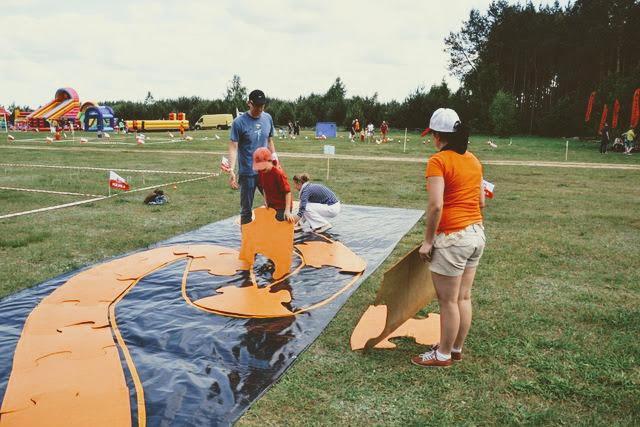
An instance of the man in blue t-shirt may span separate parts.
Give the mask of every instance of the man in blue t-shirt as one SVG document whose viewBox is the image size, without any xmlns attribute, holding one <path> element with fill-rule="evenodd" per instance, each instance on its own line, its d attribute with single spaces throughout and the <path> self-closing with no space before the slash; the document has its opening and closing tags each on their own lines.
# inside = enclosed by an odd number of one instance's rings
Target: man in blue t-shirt
<svg viewBox="0 0 640 427">
<path fill-rule="evenodd" d="M 231 188 L 235 189 L 240 188 L 241 206 L 241 224 L 251 223 L 253 201 L 258 179 L 257 172 L 253 170 L 253 152 L 260 147 L 268 147 L 272 154 L 272 159 L 277 160 L 273 138 L 275 132 L 272 117 L 264 111 L 267 100 L 263 91 L 255 90 L 250 93 L 248 103 L 249 111 L 235 118 L 231 126 L 229 148 L 229 160 L 231 167 L 229 180 Z M 238 164 L 238 175 L 233 171 L 237 160 Z"/>
</svg>

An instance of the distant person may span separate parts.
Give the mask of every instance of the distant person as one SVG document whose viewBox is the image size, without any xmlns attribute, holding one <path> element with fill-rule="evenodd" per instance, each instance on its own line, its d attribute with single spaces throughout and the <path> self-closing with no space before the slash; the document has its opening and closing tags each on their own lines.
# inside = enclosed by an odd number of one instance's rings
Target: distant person
<svg viewBox="0 0 640 427">
<path fill-rule="evenodd" d="M 300 134 L 300 125 L 298 120 L 294 121 L 294 134 L 295 136 L 299 136 Z"/>
<path fill-rule="evenodd" d="M 467 150 L 469 132 L 454 110 L 441 107 L 432 114 L 427 131 L 433 134 L 434 145 L 439 151 L 428 159 L 426 171 L 428 200 L 425 222 L 424 241 L 418 252 L 422 260 L 430 261 L 430 269 L 440 308 L 440 342 L 429 351 L 411 358 L 413 364 L 424 367 L 434 367 L 451 366 L 453 360 L 461 360 L 464 343 L 471 325 L 472 313 L 471 290 L 479 261 L 483 253 L 486 239 L 483 226 L 483 219 L 481 210 L 484 206 L 484 192 L 482 186 L 482 166 L 476 157 Z"/>
<path fill-rule="evenodd" d="M 311 183 L 309 175 L 306 173 L 294 175 L 293 180 L 295 188 L 299 191 L 299 207 L 296 219 L 296 223 L 300 225 L 307 224 L 314 232 L 321 233 L 329 230 L 332 226 L 328 219 L 333 218 L 339 214 L 341 209 L 341 203 L 335 194 L 328 188 L 321 184 Z"/>
<path fill-rule="evenodd" d="M 625 150 L 624 154 L 627 155 L 631 155 L 633 150 L 634 146 L 635 135 L 633 127 L 630 127 L 628 131 L 622 134 L 624 138 L 624 146 Z"/>
<path fill-rule="evenodd" d="M 610 132 L 609 127 L 607 123 L 605 123 L 603 128 L 601 132 L 601 136 L 600 153 L 602 154 L 606 154 L 607 152 L 607 147 L 610 141 Z"/>
<path fill-rule="evenodd" d="M 354 140 L 358 132 L 357 130 L 356 132 L 356 124 L 358 123 L 358 119 L 353 119 L 352 122 L 350 130 L 350 138 L 351 142 L 354 142 Z"/>
<path fill-rule="evenodd" d="M 291 191 L 287 176 L 282 169 L 276 166 L 277 162 L 273 160 L 271 151 L 265 147 L 259 147 L 253 154 L 253 169 L 258 172 L 258 187 L 261 191 L 265 199 L 265 203 L 267 207 L 276 210 L 276 219 L 279 221 L 295 222 L 295 217 L 291 214 L 292 202 L 292 198 Z"/>
<path fill-rule="evenodd" d="M 290 138 L 293 137 L 294 133 L 294 129 L 293 124 L 290 120 L 287 125 L 288 135 Z"/>
<path fill-rule="evenodd" d="M 373 123 L 369 122 L 367 126 L 366 134 L 368 143 L 373 141 L 374 133 L 374 127 Z"/>
<path fill-rule="evenodd" d="M 230 139 L 228 147 L 229 161 L 231 167 L 229 173 L 229 183 L 231 188 L 236 189 L 240 188 L 241 224 L 251 223 L 254 196 L 258 181 L 258 174 L 253 168 L 253 154 L 258 148 L 267 147 L 272 154 L 273 160 L 277 160 L 273 138 L 275 131 L 272 118 L 268 113 L 264 111 L 267 99 L 263 91 L 255 89 L 250 93 L 247 103 L 249 109 L 246 114 L 242 114 L 234 119 L 230 131 Z M 236 160 L 238 164 L 238 176 L 234 171 Z"/>
<path fill-rule="evenodd" d="M 185 127 L 183 123 L 184 122 L 180 122 L 179 126 L 179 130 L 181 139 L 185 139 Z"/>
<path fill-rule="evenodd" d="M 383 120 L 382 124 L 380 126 L 380 130 L 382 137 L 382 142 L 387 142 L 388 140 L 387 134 L 389 129 L 387 122 Z"/>
</svg>

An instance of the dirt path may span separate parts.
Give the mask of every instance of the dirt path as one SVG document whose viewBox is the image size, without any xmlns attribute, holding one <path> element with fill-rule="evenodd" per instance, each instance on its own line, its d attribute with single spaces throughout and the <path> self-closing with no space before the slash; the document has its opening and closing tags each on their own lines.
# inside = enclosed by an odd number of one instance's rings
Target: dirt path
<svg viewBox="0 0 640 427">
<path fill-rule="evenodd" d="M 145 153 L 183 155 L 206 155 L 219 156 L 226 155 L 227 151 L 183 150 L 168 150 L 141 148 L 131 149 L 121 148 L 113 149 L 109 149 L 90 147 L 44 147 L 38 146 L 2 145 L 0 148 L 6 149 L 27 150 L 37 150 L 68 151 L 79 152 L 83 151 L 115 153 L 116 152 L 140 154 L 138 153 Z M 602 163 L 550 161 L 500 160 L 484 160 L 482 163 L 486 165 L 509 166 L 542 167 L 576 168 L 597 169 L 640 170 L 640 164 L 624 164 Z M 370 160 L 396 162 L 423 163 L 426 161 L 426 157 L 402 157 L 392 156 L 388 157 L 355 155 L 335 155 L 330 158 L 338 160 Z M 327 157 L 322 154 L 278 152 L 278 156 L 285 158 L 297 158 L 324 159 Z"/>
</svg>

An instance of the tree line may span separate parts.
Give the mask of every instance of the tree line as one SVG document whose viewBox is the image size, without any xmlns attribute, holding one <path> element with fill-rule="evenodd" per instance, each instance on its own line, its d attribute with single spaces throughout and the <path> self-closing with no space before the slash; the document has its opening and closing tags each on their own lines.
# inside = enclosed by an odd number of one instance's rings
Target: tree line
<svg viewBox="0 0 640 427">
<path fill-rule="evenodd" d="M 562 8 L 558 2 L 536 8 L 532 3 L 511 5 L 504 1 L 493 2 L 485 13 L 473 9 L 458 32 L 450 34 L 444 41 L 450 57 L 449 70 L 461 80 L 460 98 L 464 100 L 463 114 L 471 119 L 474 128 L 489 130 L 504 127 L 505 122 L 497 123 L 494 117 L 507 118 L 506 128 L 499 131 L 549 135 L 591 135 L 596 134 L 604 104 L 608 104 L 609 112 L 616 98 L 620 103 L 620 122 L 623 127 L 629 126 L 634 89 L 640 88 L 640 3 L 636 0 L 579 0 Z M 585 124 L 585 113 L 588 99 L 593 90 L 597 95 L 591 120 Z"/>
<path fill-rule="evenodd" d="M 348 96 L 344 82 L 338 76 L 325 93 L 304 95 L 292 101 L 271 98 L 268 110 L 280 126 L 296 119 L 303 126 L 314 126 L 317 121 L 330 121 L 347 128 L 356 116 L 363 123 L 373 122 L 377 127 L 385 119 L 394 128 L 424 129 L 428 118 L 437 107 L 446 106 L 456 109 L 463 120 L 468 121 L 473 131 L 493 133 L 505 136 L 513 133 L 557 136 L 596 135 L 603 104 L 608 104 L 611 112 L 614 99 L 620 102 L 620 126 L 628 126 L 633 92 L 640 86 L 640 3 L 636 0 L 578 0 L 564 8 L 557 3 L 536 7 L 530 2 L 526 4 L 510 4 L 502 0 L 491 3 L 485 13 L 473 8 L 459 31 L 450 33 L 443 42 L 449 57 L 449 72 L 460 80 L 460 88 L 453 92 L 444 81 L 429 88 L 418 87 L 401 101 L 380 102 L 376 93 L 370 96 Z M 104 101 L 105 105 L 111 105 L 119 117 L 127 119 L 158 119 L 173 111 L 183 111 L 193 124 L 202 114 L 233 113 L 246 110 L 247 91 L 236 74 L 230 82 L 223 97 L 219 99 L 206 99 L 195 97 L 155 101 L 150 93 L 144 102 Z M 587 100 L 592 91 L 598 93 L 590 123 L 584 121 Z"/>
<path fill-rule="evenodd" d="M 444 81 L 427 90 L 423 87 L 419 87 L 409 94 L 402 103 L 394 101 L 384 103 L 379 101 L 377 92 L 370 96 L 357 96 L 347 97 L 347 90 L 342 79 L 338 76 L 325 93 L 300 96 L 292 101 L 269 97 L 269 104 L 267 110 L 273 117 L 276 124 L 285 125 L 290 121 L 297 121 L 303 126 L 313 126 L 320 121 L 334 122 L 347 129 L 355 117 L 363 123 L 372 122 L 377 128 L 384 119 L 396 128 L 421 129 L 425 127 L 428 117 L 437 108 L 448 103 L 455 96 Z M 118 117 L 124 119 L 135 119 L 146 120 L 166 118 L 170 112 L 185 112 L 192 125 L 204 114 L 236 113 L 236 109 L 241 112 L 247 110 L 248 89 L 242 85 L 240 76 L 234 75 L 223 97 L 216 99 L 206 99 L 199 97 L 186 97 L 157 100 L 149 92 L 144 102 L 120 101 L 102 101 L 101 104 L 111 106 Z"/>
</svg>

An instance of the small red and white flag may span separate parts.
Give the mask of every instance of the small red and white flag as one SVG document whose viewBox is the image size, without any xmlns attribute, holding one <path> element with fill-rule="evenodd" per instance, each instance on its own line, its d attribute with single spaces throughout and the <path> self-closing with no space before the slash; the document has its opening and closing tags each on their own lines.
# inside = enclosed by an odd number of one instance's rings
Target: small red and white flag
<svg viewBox="0 0 640 427">
<path fill-rule="evenodd" d="M 488 198 L 493 198 L 494 194 L 494 184 L 487 181 L 483 179 L 482 186 L 484 190 L 485 196 Z"/>
<path fill-rule="evenodd" d="M 221 164 L 220 165 L 220 169 L 225 172 L 228 173 L 231 171 L 231 166 L 229 160 L 224 156 L 222 156 Z"/>
<path fill-rule="evenodd" d="M 109 186 L 112 188 L 126 191 L 130 189 L 130 185 L 126 182 L 126 180 L 114 172 L 110 170 L 109 177 Z"/>
</svg>

